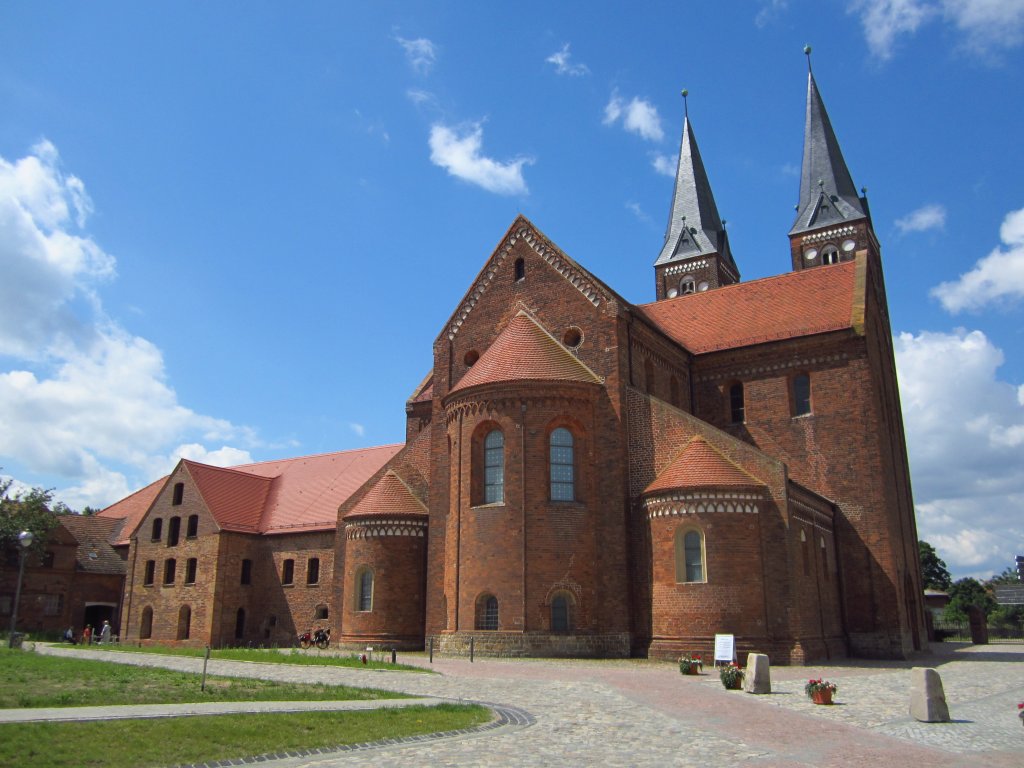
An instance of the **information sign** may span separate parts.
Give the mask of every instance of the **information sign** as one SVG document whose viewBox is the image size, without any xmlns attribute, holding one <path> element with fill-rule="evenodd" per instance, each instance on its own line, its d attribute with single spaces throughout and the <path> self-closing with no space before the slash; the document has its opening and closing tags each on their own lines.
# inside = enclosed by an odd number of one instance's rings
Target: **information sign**
<svg viewBox="0 0 1024 768">
<path fill-rule="evenodd" d="M 715 663 L 722 662 L 730 663 L 736 660 L 735 645 L 735 640 L 734 635 L 728 634 L 715 634 L 715 654 L 714 659 Z"/>
</svg>

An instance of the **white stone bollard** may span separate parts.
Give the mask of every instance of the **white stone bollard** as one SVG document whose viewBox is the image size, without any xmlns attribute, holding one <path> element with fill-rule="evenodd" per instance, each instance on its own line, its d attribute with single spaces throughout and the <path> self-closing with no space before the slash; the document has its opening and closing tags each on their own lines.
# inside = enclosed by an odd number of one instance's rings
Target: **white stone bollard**
<svg viewBox="0 0 1024 768">
<path fill-rule="evenodd" d="M 771 693 L 770 670 L 769 658 L 766 654 L 756 653 L 749 653 L 747 659 L 747 665 L 744 680 L 744 690 L 749 693 L 758 694 L 766 694 Z"/>
<path fill-rule="evenodd" d="M 911 671 L 910 715 L 915 719 L 921 722 L 950 722 L 950 717 L 940 676 L 935 669 L 915 667 Z"/>
</svg>

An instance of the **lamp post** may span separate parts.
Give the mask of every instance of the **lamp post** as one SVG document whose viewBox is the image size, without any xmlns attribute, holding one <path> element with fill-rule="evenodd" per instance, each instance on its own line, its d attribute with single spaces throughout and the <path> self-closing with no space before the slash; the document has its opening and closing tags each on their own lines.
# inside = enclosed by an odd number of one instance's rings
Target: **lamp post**
<svg viewBox="0 0 1024 768">
<path fill-rule="evenodd" d="M 19 567 L 11 619 L 9 638 L 9 647 L 15 647 L 15 633 L 17 620 L 17 616 L 23 577 L 25 561 L 27 553 L 33 542 L 35 536 L 29 531 L 22 531 L 18 537 L 18 542 L 20 546 L 19 557 Z"/>
</svg>

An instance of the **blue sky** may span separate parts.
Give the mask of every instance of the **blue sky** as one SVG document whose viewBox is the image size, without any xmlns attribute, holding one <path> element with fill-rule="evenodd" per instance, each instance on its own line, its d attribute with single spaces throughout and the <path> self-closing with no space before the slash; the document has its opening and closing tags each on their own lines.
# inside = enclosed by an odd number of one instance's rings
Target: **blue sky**
<svg viewBox="0 0 1024 768">
<path fill-rule="evenodd" d="M 683 111 L 680 89 L 689 89 L 689 115 L 744 280 L 789 270 L 788 233 L 798 192 L 806 86 L 805 43 L 812 43 L 814 73 L 857 186 L 866 186 L 883 253 L 921 536 L 933 542 L 956 576 L 998 573 L 1024 550 L 1024 161 L 1021 149 L 1024 0 L 772 0 L 728 3 L 574 4 L 532 3 L 42 3 L 13 1 L 0 5 L 0 465 L 20 485 L 49 487 L 71 507 L 104 506 L 169 471 L 179 456 L 225 465 L 395 442 L 404 438 L 404 402 L 431 366 L 431 344 L 457 302 L 518 212 L 525 214 L 563 250 L 634 303 L 654 300 L 653 264 L 663 240 Z"/>
</svg>

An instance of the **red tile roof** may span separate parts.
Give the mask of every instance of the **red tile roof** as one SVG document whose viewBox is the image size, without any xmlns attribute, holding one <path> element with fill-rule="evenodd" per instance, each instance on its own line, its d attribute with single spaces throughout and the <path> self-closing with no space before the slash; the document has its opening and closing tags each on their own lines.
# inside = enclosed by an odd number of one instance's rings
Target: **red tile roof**
<svg viewBox="0 0 1024 768">
<path fill-rule="evenodd" d="M 411 515 L 424 516 L 428 513 L 426 506 L 393 471 L 388 471 L 345 516 L 345 519 L 361 517 L 396 515 Z"/>
<path fill-rule="evenodd" d="M 523 310 L 513 318 L 479 359 L 450 391 L 452 393 L 482 384 L 510 381 L 540 380 L 551 381 L 574 381 L 592 383 L 601 383 L 601 379 L 558 342 L 529 315 Z"/>
<path fill-rule="evenodd" d="M 850 328 L 855 322 L 855 304 L 864 300 L 855 296 L 857 260 L 836 265 L 805 270 L 724 287 L 643 305 L 639 307 L 662 331 L 694 353 L 702 353 Z"/>
<path fill-rule="evenodd" d="M 396 444 L 390 445 L 239 466 L 227 471 L 272 479 L 264 504 L 258 508 L 263 514 L 257 518 L 258 529 L 264 533 L 283 533 L 298 530 L 320 530 L 336 528 L 338 507 L 385 465 L 404 446 Z M 239 521 L 249 525 L 252 519 L 251 515 Z"/>
<path fill-rule="evenodd" d="M 211 466 L 184 459 L 182 464 L 192 477 L 203 500 L 220 527 L 227 530 L 256 532 L 260 530 L 260 521 L 272 483 L 271 478 L 222 467 Z"/>
<path fill-rule="evenodd" d="M 672 490 L 709 487 L 737 489 L 763 489 L 764 484 L 725 457 L 702 438 L 695 436 L 673 461 L 669 463 L 666 467 L 643 492 L 649 494 Z"/>
<path fill-rule="evenodd" d="M 79 569 L 86 572 L 110 574 L 124 574 L 126 570 L 125 562 L 111 545 L 122 536 L 127 518 L 95 515 L 90 516 L 70 514 L 59 516 L 58 521 L 73 537 L 78 543 L 76 558 Z"/>
<path fill-rule="evenodd" d="M 166 475 L 143 488 L 97 513 L 96 517 L 125 519 L 125 523 L 117 534 L 117 540 L 110 542 L 114 545 L 128 545 L 131 537 L 167 480 Z"/>
</svg>

